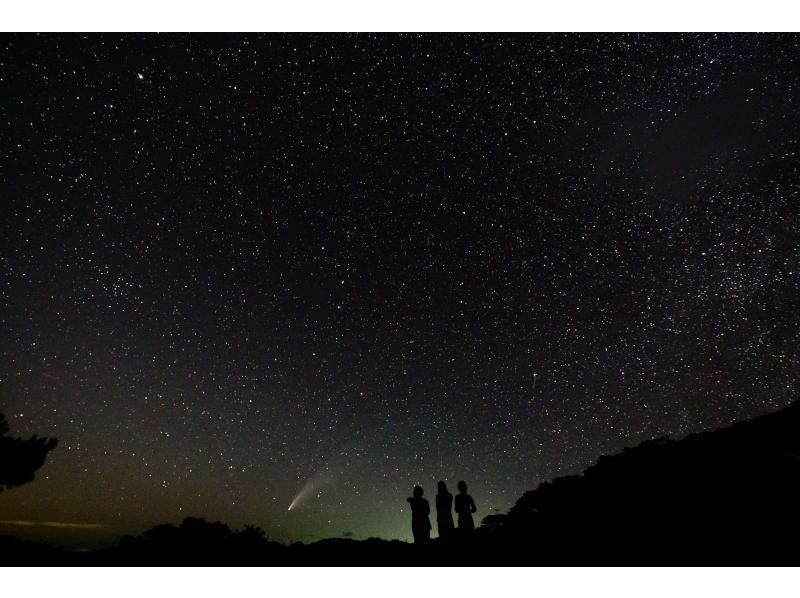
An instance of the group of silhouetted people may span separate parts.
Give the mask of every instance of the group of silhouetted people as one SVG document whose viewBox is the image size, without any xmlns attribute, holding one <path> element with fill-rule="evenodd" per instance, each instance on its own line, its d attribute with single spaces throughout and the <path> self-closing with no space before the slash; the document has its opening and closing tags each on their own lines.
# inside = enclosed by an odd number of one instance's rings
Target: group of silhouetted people
<svg viewBox="0 0 800 598">
<path fill-rule="evenodd" d="M 454 497 L 448 491 L 444 481 L 438 481 L 438 492 L 436 496 L 437 524 L 439 538 L 448 539 L 452 537 L 456 530 L 452 514 L 453 505 L 458 516 L 458 525 L 457 530 L 462 534 L 467 534 L 475 528 L 472 515 L 477 510 L 473 499 L 467 492 L 467 484 L 463 481 L 458 481 L 459 494 Z M 423 496 L 424 492 L 421 486 L 414 486 L 413 495 L 406 500 L 410 503 L 412 514 L 412 531 L 415 543 L 422 543 L 430 540 L 430 532 L 432 528 L 429 517 L 430 509 L 428 501 Z"/>
</svg>

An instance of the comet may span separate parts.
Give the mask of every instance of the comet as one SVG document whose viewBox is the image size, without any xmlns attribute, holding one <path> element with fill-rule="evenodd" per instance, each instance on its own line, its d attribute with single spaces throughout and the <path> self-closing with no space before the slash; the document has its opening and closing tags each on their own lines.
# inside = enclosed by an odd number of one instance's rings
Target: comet
<svg viewBox="0 0 800 598">
<path fill-rule="evenodd" d="M 290 511 L 304 499 L 310 494 L 313 489 L 313 484 L 306 482 L 306 483 L 297 495 L 293 499 L 290 504 L 287 510 Z"/>
<path fill-rule="evenodd" d="M 329 480 L 331 476 L 331 470 L 327 467 L 315 471 L 315 473 L 310 476 L 302 488 L 295 496 L 288 507 L 287 511 L 291 511 L 296 508 L 299 504 L 312 495 L 321 488 L 321 486 Z"/>
<path fill-rule="evenodd" d="M 317 464 L 317 468 L 307 479 L 305 483 L 289 504 L 287 511 L 293 511 L 309 498 L 315 496 L 319 497 L 322 487 L 357 467 L 367 465 L 363 460 L 364 455 L 369 453 L 369 446 L 363 444 L 363 440 L 357 433 L 357 429 L 354 422 L 340 431 L 344 439 L 338 443 L 329 443 L 327 449 L 323 449 L 322 445 L 318 446 L 310 462 Z M 385 437 L 387 433 L 386 428 L 389 424 L 387 419 L 380 427 L 376 427 L 374 438 Z M 318 460 L 318 458 L 323 451 L 329 455 Z"/>
</svg>

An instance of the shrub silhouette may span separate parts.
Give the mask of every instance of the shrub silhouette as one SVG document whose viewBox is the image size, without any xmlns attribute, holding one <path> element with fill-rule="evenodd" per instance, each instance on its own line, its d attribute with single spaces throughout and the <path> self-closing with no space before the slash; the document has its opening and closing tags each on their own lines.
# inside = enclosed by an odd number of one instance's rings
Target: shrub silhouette
<svg viewBox="0 0 800 598">
<path fill-rule="evenodd" d="M 280 553 L 288 552 L 287 548 L 274 542 L 270 542 L 261 528 L 247 525 L 240 531 L 234 532 L 226 525 L 220 522 L 209 522 L 202 518 L 186 517 L 179 526 L 168 524 L 157 525 L 138 537 L 126 536 L 121 539 L 118 546 L 96 551 L 86 556 L 87 561 L 106 564 L 112 563 L 127 564 L 237 564 L 278 562 Z"/>
<path fill-rule="evenodd" d="M 35 472 L 43 465 L 48 452 L 55 448 L 57 439 L 38 438 L 37 434 L 26 440 L 8 436 L 9 426 L 4 414 L 0 414 L 0 490 L 21 486 L 32 481 L 35 476 Z"/>
</svg>

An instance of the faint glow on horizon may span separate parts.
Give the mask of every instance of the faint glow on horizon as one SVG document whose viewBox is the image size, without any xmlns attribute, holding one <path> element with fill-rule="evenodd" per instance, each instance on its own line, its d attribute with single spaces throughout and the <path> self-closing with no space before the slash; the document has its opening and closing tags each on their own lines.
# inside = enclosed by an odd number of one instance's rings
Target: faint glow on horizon
<svg viewBox="0 0 800 598">
<path fill-rule="evenodd" d="M 100 529 L 108 527 L 104 524 L 94 523 L 79 523 L 65 522 L 43 521 L 13 520 L 0 520 L 0 525 L 20 526 L 27 527 L 36 526 L 60 528 L 95 529 Z"/>
</svg>

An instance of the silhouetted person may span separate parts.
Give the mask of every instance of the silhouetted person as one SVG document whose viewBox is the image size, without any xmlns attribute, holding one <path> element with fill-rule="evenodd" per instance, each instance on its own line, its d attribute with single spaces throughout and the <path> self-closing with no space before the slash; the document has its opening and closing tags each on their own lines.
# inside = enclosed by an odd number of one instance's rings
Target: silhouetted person
<svg viewBox="0 0 800 598">
<path fill-rule="evenodd" d="M 458 514 L 458 529 L 464 531 L 469 531 L 474 530 L 474 523 L 472 515 L 477 510 L 473 499 L 470 495 L 466 493 L 467 489 L 467 484 L 463 481 L 458 481 L 459 494 L 454 499 L 455 510 Z"/>
<path fill-rule="evenodd" d="M 454 523 L 452 515 L 453 496 L 449 492 L 444 481 L 438 481 L 438 492 L 436 496 L 437 524 L 439 538 L 447 538 L 451 536 L 454 529 Z"/>
<path fill-rule="evenodd" d="M 406 500 L 410 503 L 412 514 L 412 531 L 414 538 L 414 543 L 424 543 L 430 539 L 431 524 L 429 519 L 430 509 L 428 501 L 423 498 L 423 489 L 419 486 L 415 486 L 413 492 L 413 497 L 410 497 Z"/>
</svg>

